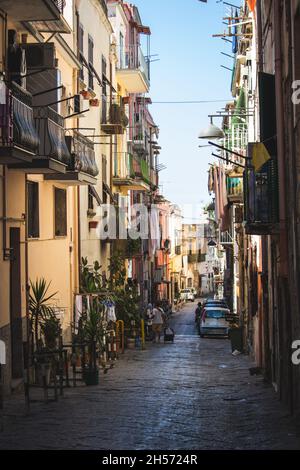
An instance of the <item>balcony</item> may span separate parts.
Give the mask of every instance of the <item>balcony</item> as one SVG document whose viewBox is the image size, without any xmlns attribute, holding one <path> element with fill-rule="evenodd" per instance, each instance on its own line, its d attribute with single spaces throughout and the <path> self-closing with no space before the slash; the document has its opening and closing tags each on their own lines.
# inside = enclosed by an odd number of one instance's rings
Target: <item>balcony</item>
<svg viewBox="0 0 300 470">
<path fill-rule="evenodd" d="M 125 49 L 120 49 L 119 62 L 117 73 L 117 80 L 122 82 L 128 93 L 148 93 L 150 87 L 149 64 L 146 60 L 139 45 L 134 45 L 133 46 L 129 46 Z"/>
<path fill-rule="evenodd" d="M 151 188 L 153 189 L 157 189 L 158 185 L 158 175 L 157 171 L 153 168 L 150 168 L 150 180 Z"/>
<path fill-rule="evenodd" d="M 26 2 L 23 0 L 0 0 L 0 8 L 6 12 L 10 18 L 15 21 L 28 23 L 40 32 L 63 33 L 70 33 L 71 31 L 69 26 L 63 16 L 65 1 L 63 0 L 26 0 Z"/>
<path fill-rule="evenodd" d="M 263 235 L 273 234 L 278 232 L 279 214 L 278 191 L 278 178 L 277 161 L 272 159 L 264 165 L 263 170 L 256 173 L 253 168 L 247 168 L 244 173 L 244 186 L 245 190 L 244 203 L 244 223 L 246 234 Z"/>
<path fill-rule="evenodd" d="M 134 157 L 131 153 L 117 153 L 115 157 L 114 165 L 113 184 L 116 186 L 123 187 L 128 190 L 148 190 L 150 181 L 149 180 L 149 168 L 148 164 L 145 160 Z"/>
<path fill-rule="evenodd" d="M 181 245 L 177 245 L 176 247 L 175 245 L 175 255 L 179 255 L 178 256 L 182 254 L 182 249 Z"/>
<path fill-rule="evenodd" d="M 147 152 L 147 138 L 144 127 L 143 125 L 137 125 L 134 130 L 133 140 L 132 143 L 132 147 L 133 151 L 138 153 L 141 154 L 146 154 Z"/>
<path fill-rule="evenodd" d="M 0 82 L 1 90 L 4 98 L 4 104 L 0 104 L 0 164 L 16 164 L 19 162 L 31 162 L 38 149 L 39 143 L 38 135 L 35 128 L 32 105 L 32 97 L 28 92 L 13 82 L 8 89 L 3 82 Z"/>
<path fill-rule="evenodd" d="M 206 254 L 198 252 L 196 253 L 192 253 L 188 254 L 188 263 L 190 264 L 194 264 L 204 262 L 206 261 Z"/>
<path fill-rule="evenodd" d="M 16 165 L 12 165 L 9 167 L 14 168 L 23 169 L 26 173 L 33 174 L 42 174 L 55 173 L 53 174 L 65 173 L 68 166 L 71 160 L 71 156 L 65 140 L 65 136 L 64 121 L 62 117 L 51 108 L 43 107 L 34 108 L 34 116 L 35 128 L 39 138 L 39 144 L 37 154 L 30 163 L 23 163 Z"/>
<path fill-rule="evenodd" d="M 74 135 L 65 137 L 67 147 L 71 156 L 66 173 L 56 175 L 50 174 L 45 176 L 45 179 L 50 180 L 58 180 L 68 184 L 69 185 L 93 185 L 97 183 L 96 177 L 99 173 L 96 161 L 94 146 L 93 142 L 78 132 L 74 132 Z"/>
<path fill-rule="evenodd" d="M 244 177 L 236 175 L 238 176 L 228 176 L 227 179 L 227 194 L 228 200 L 232 203 L 243 203 L 244 196 L 243 193 L 243 178 Z"/>
<path fill-rule="evenodd" d="M 113 247 L 115 252 L 117 251 L 126 259 L 131 259 L 139 257 L 141 257 L 142 253 L 142 240 L 139 238 L 135 240 L 131 239 L 132 238 L 129 238 L 125 239 L 118 239 L 114 240 Z"/>
<path fill-rule="evenodd" d="M 115 103 L 110 106 L 107 113 L 107 105 L 106 100 L 103 100 L 102 105 L 102 119 L 101 128 L 104 133 L 110 135 L 123 135 L 129 122 L 127 115 L 125 113 L 123 106 Z"/>
</svg>

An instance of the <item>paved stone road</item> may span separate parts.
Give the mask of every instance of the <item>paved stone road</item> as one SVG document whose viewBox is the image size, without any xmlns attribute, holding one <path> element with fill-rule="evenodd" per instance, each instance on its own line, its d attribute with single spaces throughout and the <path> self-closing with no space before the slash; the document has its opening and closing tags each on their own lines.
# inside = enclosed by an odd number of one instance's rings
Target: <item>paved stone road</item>
<svg viewBox="0 0 300 470">
<path fill-rule="evenodd" d="M 98 387 L 74 389 L 69 390 L 59 402 L 46 405 L 34 405 L 29 416 L 23 416 L 12 402 L 7 404 L 5 413 L 4 432 L 0 433 L 0 449 L 103 449 L 107 450 L 128 449 L 163 449 L 167 450 L 192 449 L 300 449 L 300 432 L 291 421 L 287 413 L 280 405 L 271 387 L 265 384 L 261 377 L 250 377 L 248 369 L 252 364 L 246 356 L 232 357 L 229 341 L 221 339 L 200 339 L 196 334 L 193 321 L 195 305 L 189 304 L 173 320 L 177 334 L 175 344 L 148 345 L 146 351 L 129 351 L 107 375 L 101 376 L 101 383 Z"/>
</svg>

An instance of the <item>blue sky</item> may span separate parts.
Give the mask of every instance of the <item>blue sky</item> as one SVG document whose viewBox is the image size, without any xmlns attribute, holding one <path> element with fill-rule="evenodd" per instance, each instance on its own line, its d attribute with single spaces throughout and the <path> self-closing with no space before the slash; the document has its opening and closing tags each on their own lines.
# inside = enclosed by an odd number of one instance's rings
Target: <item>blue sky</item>
<svg viewBox="0 0 300 470">
<path fill-rule="evenodd" d="M 208 100 L 232 100 L 230 90 L 231 72 L 220 67 L 221 64 L 232 67 L 232 60 L 224 56 L 219 52 L 231 53 L 231 45 L 218 38 L 212 38 L 212 34 L 224 32 L 225 27 L 222 23 L 222 17 L 226 14 L 225 6 L 215 0 L 208 0 L 207 4 L 194 0 L 135 0 L 134 2 L 139 9 L 143 24 L 151 26 L 151 54 L 159 54 L 159 60 L 151 65 L 151 96 L 153 101 Z M 197 204 L 210 200 L 207 189 L 207 177 L 208 163 L 212 160 L 210 149 L 199 149 L 198 146 L 201 142 L 197 137 L 200 130 L 208 124 L 208 114 L 214 113 L 225 105 L 225 103 L 182 105 L 152 104 L 151 111 L 160 128 L 161 160 L 168 168 L 160 174 L 164 195 L 171 201 L 180 204 Z M 221 124 L 218 119 L 215 124 Z"/>
</svg>

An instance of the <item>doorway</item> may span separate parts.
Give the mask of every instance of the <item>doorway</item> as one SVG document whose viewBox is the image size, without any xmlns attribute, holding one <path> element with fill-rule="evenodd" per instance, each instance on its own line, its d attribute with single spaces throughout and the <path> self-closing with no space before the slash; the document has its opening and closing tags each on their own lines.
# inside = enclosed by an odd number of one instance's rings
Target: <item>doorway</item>
<svg viewBox="0 0 300 470">
<path fill-rule="evenodd" d="M 20 228 L 10 228 L 10 246 L 11 250 L 10 271 L 10 314 L 11 336 L 11 361 L 12 379 L 18 379 L 23 377 L 23 341 L 21 297 L 21 267 L 20 244 Z"/>
</svg>

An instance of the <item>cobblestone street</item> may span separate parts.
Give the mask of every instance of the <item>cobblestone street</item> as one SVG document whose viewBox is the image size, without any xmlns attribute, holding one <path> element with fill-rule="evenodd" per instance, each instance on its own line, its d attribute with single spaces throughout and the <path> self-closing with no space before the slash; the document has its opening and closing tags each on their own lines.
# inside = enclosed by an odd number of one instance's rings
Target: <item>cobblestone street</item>
<svg viewBox="0 0 300 470">
<path fill-rule="evenodd" d="M 164 449 L 168 450 L 191 449 L 300 449 L 299 428 L 298 433 L 287 412 L 280 405 L 271 387 L 263 382 L 260 376 L 251 377 L 248 369 L 252 365 L 246 356 L 232 357 L 229 340 L 201 339 L 197 336 L 194 326 L 194 314 L 195 304 L 189 304 L 179 313 L 175 314 L 173 322 L 177 334 L 175 344 L 147 345 L 146 351 L 128 351 L 111 372 L 102 376 L 99 387 L 70 389 L 59 402 L 46 405 L 34 404 L 30 415 L 26 417 L 16 410 L 15 400 L 5 403 L 4 430 L 0 435 L 0 449 L 105 449 L 109 450 L 126 449 Z"/>
</svg>

